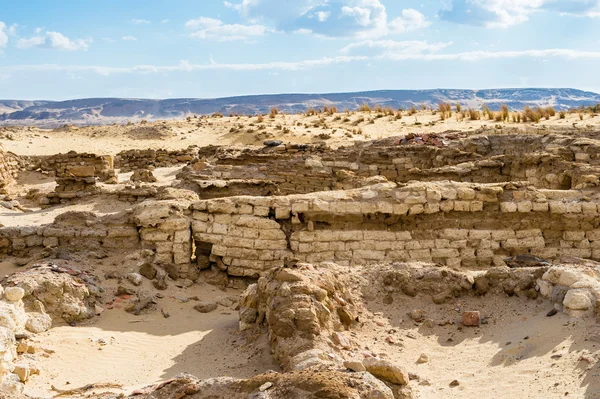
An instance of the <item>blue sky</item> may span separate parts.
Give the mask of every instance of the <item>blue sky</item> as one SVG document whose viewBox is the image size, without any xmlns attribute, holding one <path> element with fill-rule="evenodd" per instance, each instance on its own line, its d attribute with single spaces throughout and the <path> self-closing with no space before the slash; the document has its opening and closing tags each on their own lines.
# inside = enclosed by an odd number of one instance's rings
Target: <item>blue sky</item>
<svg viewBox="0 0 600 399">
<path fill-rule="evenodd" d="M 207 98 L 233 95 L 298 92 L 339 92 L 384 89 L 539 87 L 571 87 L 600 92 L 600 80 L 596 77 L 600 66 L 600 0 L 447 0 L 443 1 L 383 0 L 154 0 L 9 0 L 0 5 L 0 98 L 54 100 L 91 97 L 132 97 L 155 98 L 193 97 Z"/>
</svg>

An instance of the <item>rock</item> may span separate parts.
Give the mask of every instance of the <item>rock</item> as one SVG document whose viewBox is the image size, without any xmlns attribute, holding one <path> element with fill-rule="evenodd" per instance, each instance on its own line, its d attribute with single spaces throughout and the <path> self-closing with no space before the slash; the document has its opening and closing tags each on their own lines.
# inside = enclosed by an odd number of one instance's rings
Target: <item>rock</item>
<svg viewBox="0 0 600 399">
<path fill-rule="evenodd" d="M 479 311 L 464 311 L 462 315 L 462 324 L 465 326 L 479 326 L 480 324 L 480 315 Z"/>
<path fill-rule="evenodd" d="M 395 365 L 388 360 L 377 358 L 368 358 L 363 361 L 363 364 L 366 368 L 368 372 L 383 380 L 394 384 L 407 385 L 409 381 L 409 376 L 407 372 L 404 368 Z"/>
<path fill-rule="evenodd" d="M 546 315 L 546 317 L 551 317 L 557 314 L 558 312 L 558 310 L 554 308 L 550 310 Z"/>
<path fill-rule="evenodd" d="M 267 140 L 263 142 L 264 145 L 268 147 L 276 147 L 282 144 L 282 141 L 280 140 Z"/>
<path fill-rule="evenodd" d="M 259 387 L 259 391 L 262 392 L 266 391 L 267 390 L 272 387 L 273 387 L 274 384 L 271 382 L 266 382 Z"/>
<path fill-rule="evenodd" d="M 161 290 L 166 290 L 168 287 L 168 285 L 166 281 L 166 274 L 162 276 L 161 276 L 152 282 L 153 285 L 156 289 Z"/>
<path fill-rule="evenodd" d="M 349 340 L 347 339 L 343 333 L 339 332 L 334 332 L 332 335 L 332 339 L 335 344 L 343 348 L 344 349 L 350 349 L 351 347 Z"/>
<path fill-rule="evenodd" d="M 128 273 L 126 277 L 128 281 L 130 281 L 133 285 L 137 286 L 141 285 L 143 276 L 141 274 L 137 273 Z"/>
<path fill-rule="evenodd" d="M 589 292 L 585 289 L 570 289 L 566 294 L 564 298 L 563 305 L 566 308 L 573 310 L 587 310 L 592 307 L 592 303 Z"/>
<path fill-rule="evenodd" d="M 417 360 L 417 364 L 421 364 L 429 362 L 427 361 L 429 360 L 427 355 L 425 354 L 421 354 L 419 358 Z"/>
<path fill-rule="evenodd" d="M 349 326 L 354 322 L 355 322 L 357 317 L 358 317 L 356 312 L 354 308 L 349 305 L 344 305 L 346 306 L 341 306 L 337 308 L 337 312 L 340 319 L 345 326 Z"/>
<path fill-rule="evenodd" d="M 153 264 L 149 262 L 144 262 L 139 268 L 139 274 L 146 278 L 150 280 L 153 280 L 156 276 L 157 275 L 157 271 Z"/>
<path fill-rule="evenodd" d="M 460 385 L 459 381 L 457 380 L 452 380 L 454 381 L 450 382 L 449 386 L 451 387 L 455 387 Z"/>
<path fill-rule="evenodd" d="M 20 300 L 24 297 L 25 293 L 24 289 L 20 287 L 6 287 L 4 291 L 4 296 L 8 301 L 12 302 L 16 302 Z"/>
<path fill-rule="evenodd" d="M 199 303 L 194 306 L 194 309 L 202 313 L 208 313 L 213 311 L 217 309 L 218 306 L 216 302 L 202 301 L 199 302 Z"/>
<path fill-rule="evenodd" d="M 155 301 L 153 297 L 149 296 L 143 296 L 138 298 L 138 301 L 130 305 L 125 309 L 126 311 L 135 315 L 140 315 L 141 311 L 149 307 L 153 304 L 155 303 Z"/>
<path fill-rule="evenodd" d="M 51 328 L 52 324 L 52 319 L 48 314 L 39 312 L 30 312 L 27 314 L 28 318 L 25 327 L 29 331 L 36 334 L 41 333 L 47 331 Z"/>
<path fill-rule="evenodd" d="M 353 371 L 356 372 L 361 372 L 366 371 L 366 367 L 364 366 L 362 362 L 354 360 L 350 360 L 348 361 L 344 361 L 343 365 L 348 369 Z"/>
<path fill-rule="evenodd" d="M 19 364 L 15 365 L 13 370 L 12 372 L 18 376 L 21 382 L 26 382 L 29 378 L 31 374 L 31 371 L 29 366 L 25 364 Z"/>
<path fill-rule="evenodd" d="M 418 322 L 420 322 L 424 320 L 424 314 L 422 309 L 413 309 L 409 314 L 410 318 L 415 321 Z"/>
<path fill-rule="evenodd" d="M 116 296 L 129 295 L 135 295 L 136 293 L 137 292 L 133 289 L 122 285 L 118 285 L 117 289 Z"/>
</svg>

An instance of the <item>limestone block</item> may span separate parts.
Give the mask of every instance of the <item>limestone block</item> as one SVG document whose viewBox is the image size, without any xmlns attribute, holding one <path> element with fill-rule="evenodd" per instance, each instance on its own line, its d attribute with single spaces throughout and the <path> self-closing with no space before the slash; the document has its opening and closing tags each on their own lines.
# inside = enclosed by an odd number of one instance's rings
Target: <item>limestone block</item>
<svg viewBox="0 0 600 399">
<path fill-rule="evenodd" d="M 419 204 L 415 204 L 417 205 L 412 205 L 409 209 L 409 215 L 421 214 L 424 212 L 424 208 L 423 205 Z"/>
<path fill-rule="evenodd" d="M 573 241 L 580 241 L 584 239 L 585 237 L 585 232 L 583 231 L 563 231 L 563 238 L 564 240 Z"/>
<path fill-rule="evenodd" d="M 431 260 L 431 254 L 429 249 L 422 249 L 420 250 L 409 250 L 408 252 L 411 260 Z"/>
<path fill-rule="evenodd" d="M 468 233 L 468 238 L 471 239 L 485 239 L 489 240 L 491 237 L 491 231 L 489 230 L 469 230 Z"/>
<path fill-rule="evenodd" d="M 567 202 L 566 205 L 566 212 L 569 213 L 581 213 L 583 212 L 582 208 L 582 204 L 577 202 Z"/>
<path fill-rule="evenodd" d="M 269 219 L 248 215 L 241 215 L 235 223 L 236 225 L 244 227 L 248 227 L 256 229 L 273 229 L 280 230 L 280 225 L 276 221 Z"/>
<path fill-rule="evenodd" d="M 367 250 L 355 250 L 353 253 L 353 257 L 354 259 L 365 260 L 382 260 L 385 258 L 385 254 L 383 251 Z"/>
<path fill-rule="evenodd" d="M 536 212 L 546 212 L 549 210 L 549 206 L 548 202 L 533 202 L 532 205 L 532 210 Z"/>
<path fill-rule="evenodd" d="M 454 210 L 454 201 L 450 200 L 444 200 L 439 203 L 440 208 L 440 211 L 447 213 L 450 212 Z"/>
<path fill-rule="evenodd" d="M 393 206 L 392 213 L 396 215 L 405 215 L 407 214 L 409 210 L 409 206 L 407 204 L 401 203 L 403 204 L 393 204 Z"/>
<path fill-rule="evenodd" d="M 531 212 L 533 209 L 533 202 L 531 201 L 521 201 L 517 203 L 517 208 L 518 212 L 525 213 Z"/>
<path fill-rule="evenodd" d="M 253 213 L 255 216 L 264 217 L 268 216 L 270 212 L 270 208 L 265 206 L 256 206 L 255 204 L 253 211 Z"/>
<path fill-rule="evenodd" d="M 506 213 L 512 213 L 517 212 L 517 203 L 511 202 L 504 202 L 500 203 L 501 212 Z"/>
<path fill-rule="evenodd" d="M 556 214 L 563 214 L 567 212 L 567 208 L 565 203 L 561 201 L 550 201 L 549 204 L 550 212 Z"/>
<path fill-rule="evenodd" d="M 446 238 L 452 240 L 456 240 L 465 239 L 467 238 L 469 234 L 469 230 L 465 229 L 443 229 L 440 233 L 440 238 Z"/>
<path fill-rule="evenodd" d="M 400 232 L 395 232 L 396 240 L 401 241 L 405 241 L 412 240 L 412 235 L 410 231 L 398 231 Z"/>
<path fill-rule="evenodd" d="M 460 253 L 459 253 L 458 249 L 450 249 L 452 248 L 442 249 L 435 248 L 431 250 L 431 257 L 434 258 L 452 258 L 459 257 Z"/>
<path fill-rule="evenodd" d="M 540 229 L 530 229 L 526 230 L 516 230 L 515 233 L 516 238 L 538 237 L 542 237 L 542 233 Z"/>
<path fill-rule="evenodd" d="M 481 201 L 470 201 L 470 212 L 478 212 L 483 211 L 483 202 Z"/>
<path fill-rule="evenodd" d="M 516 231 L 510 230 L 493 230 L 492 233 L 492 239 L 495 240 L 504 240 L 516 237 L 515 232 Z"/>
<path fill-rule="evenodd" d="M 454 211 L 461 212 L 470 212 L 471 210 L 471 203 L 470 201 L 456 200 L 458 201 L 454 201 L 454 208 L 453 206 Z"/>
</svg>

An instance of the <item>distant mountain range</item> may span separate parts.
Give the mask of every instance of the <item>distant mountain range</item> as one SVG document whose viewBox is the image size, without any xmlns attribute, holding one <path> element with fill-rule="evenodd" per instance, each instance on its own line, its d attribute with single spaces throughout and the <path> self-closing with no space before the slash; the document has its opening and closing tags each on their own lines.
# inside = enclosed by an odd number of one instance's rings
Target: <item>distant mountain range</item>
<svg viewBox="0 0 600 399">
<path fill-rule="evenodd" d="M 209 114 L 220 112 L 225 115 L 267 113 L 272 106 L 288 113 L 302 112 L 312 107 L 335 106 L 340 110 L 357 108 L 364 103 L 396 108 L 407 108 L 413 105 L 426 104 L 436 106 L 440 102 L 459 103 L 466 107 L 480 108 L 483 103 L 494 109 L 499 108 L 501 104 L 507 104 L 511 109 L 520 110 L 526 106 L 553 106 L 557 109 L 567 109 L 582 106 L 594 105 L 600 103 L 600 94 L 574 89 L 519 88 L 511 89 L 463 90 L 459 89 L 411 90 L 384 90 L 349 93 L 256 95 L 209 99 L 167 99 L 163 100 L 141 99 L 102 98 L 79 99 L 64 101 L 36 101 L 0 100 L 0 125 L 34 125 L 42 127 L 54 127 L 66 124 L 89 125 L 120 123 L 131 121 L 183 118 L 192 114 Z"/>
</svg>

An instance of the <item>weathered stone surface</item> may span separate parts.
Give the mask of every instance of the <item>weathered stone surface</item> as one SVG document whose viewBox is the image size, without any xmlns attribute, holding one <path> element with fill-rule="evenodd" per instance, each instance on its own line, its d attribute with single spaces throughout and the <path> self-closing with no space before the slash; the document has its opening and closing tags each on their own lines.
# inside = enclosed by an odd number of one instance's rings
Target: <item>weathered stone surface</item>
<svg viewBox="0 0 600 399">
<path fill-rule="evenodd" d="M 409 379 L 408 372 L 402 367 L 395 365 L 390 361 L 388 360 L 371 357 L 365 359 L 363 363 L 369 373 L 383 380 L 394 384 L 405 385 L 409 384 Z"/>
</svg>

